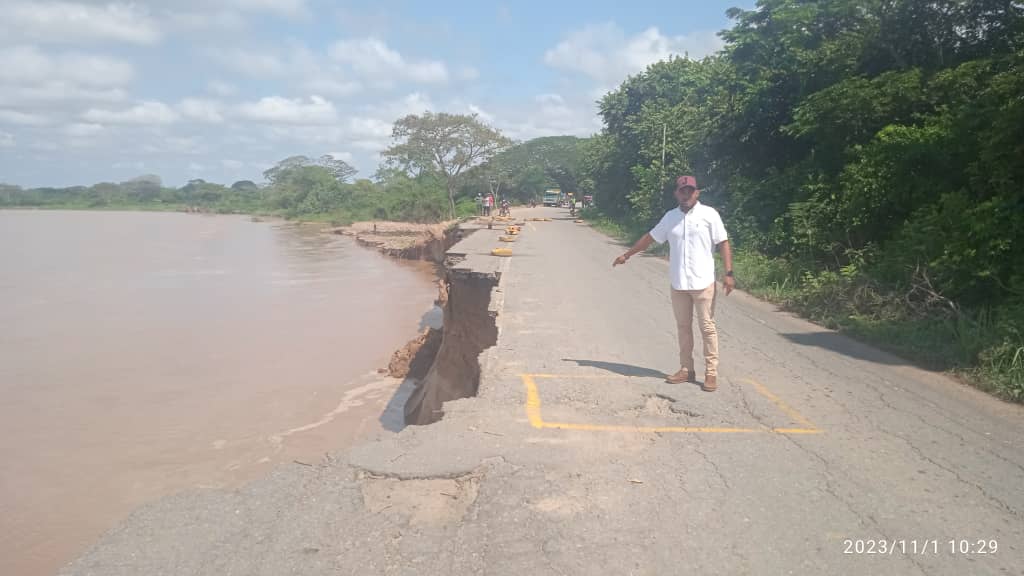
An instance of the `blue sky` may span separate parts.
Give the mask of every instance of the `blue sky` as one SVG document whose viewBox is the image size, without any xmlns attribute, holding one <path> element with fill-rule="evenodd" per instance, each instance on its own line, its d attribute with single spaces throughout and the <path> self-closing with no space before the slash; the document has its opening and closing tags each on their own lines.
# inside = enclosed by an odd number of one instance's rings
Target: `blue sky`
<svg viewBox="0 0 1024 576">
<path fill-rule="evenodd" d="M 241 179 L 262 180 L 261 172 L 279 159 L 296 154 L 316 156 L 329 153 L 347 160 L 368 177 L 377 169 L 379 154 L 390 142 L 390 124 L 401 115 L 428 110 L 475 114 L 517 140 L 556 134 L 588 135 L 601 129 L 594 101 L 629 75 L 673 53 L 700 57 L 721 47 L 717 32 L 730 25 L 724 13 L 731 6 L 750 7 L 754 1 L 428 2 L 403 1 L 331 2 L 316 0 L 135 0 L 130 2 L 79 0 L 0 0 L 0 182 L 34 186 L 120 181 L 145 173 L 158 174 L 171 186 L 196 178 L 228 183 Z"/>
</svg>

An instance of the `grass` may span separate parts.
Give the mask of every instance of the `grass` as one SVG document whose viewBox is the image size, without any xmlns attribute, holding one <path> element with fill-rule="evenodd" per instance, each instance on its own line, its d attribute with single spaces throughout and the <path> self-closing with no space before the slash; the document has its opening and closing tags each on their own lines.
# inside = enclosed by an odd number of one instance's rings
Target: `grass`
<svg viewBox="0 0 1024 576">
<path fill-rule="evenodd" d="M 1024 326 L 1024 309 L 1016 308 L 962 310 L 957 314 L 946 308 L 918 311 L 909 310 L 899 292 L 885 292 L 862 275 L 843 276 L 835 273 L 815 272 L 789 262 L 739 250 L 734 256 L 734 269 L 743 289 L 754 295 L 777 304 L 816 322 L 898 355 L 925 368 L 953 372 L 976 387 L 1008 400 L 1024 403 L 1024 337 L 1017 327 Z"/>
<path fill-rule="evenodd" d="M 625 245 L 631 245 L 649 231 L 649 227 L 633 222 L 621 222 L 602 214 L 595 209 L 589 208 L 581 210 L 580 217 L 585 220 L 595 229 L 621 242 Z M 657 255 L 668 255 L 668 243 L 654 246 L 648 252 Z"/>
<path fill-rule="evenodd" d="M 769 301 L 822 325 L 895 354 L 925 368 L 951 372 L 973 385 L 1006 400 L 1024 403 L 1024 315 L 1024 306 L 997 309 L 961 310 L 957 315 L 946 309 L 909 312 L 899 294 L 882 290 L 862 274 L 817 271 L 799 264 L 749 251 L 734 250 L 734 269 L 740 288 L 757 297 Z M 626 244 L 632 243 L 647 231 L 645 227 L 617 221 L 593 210 L 584 210 L 583 217 L 596 229 Z M 667 246 L 662 244 L 658 253 L 667 254 Z"/>
</svg>

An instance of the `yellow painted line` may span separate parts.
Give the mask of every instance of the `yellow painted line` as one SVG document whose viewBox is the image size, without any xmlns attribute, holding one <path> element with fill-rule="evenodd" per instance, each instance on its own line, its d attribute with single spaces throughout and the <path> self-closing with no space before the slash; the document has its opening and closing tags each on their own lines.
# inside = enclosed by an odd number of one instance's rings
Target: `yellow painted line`
<svg viewBox="0 0 1024 576">
<path fill-rule="evenodd" d="M 529 376 L 533 378 L 558 379 L 602 379 L 625 378 L 632 378 L 631 376 L 615 375 L 610 376 L 608 375 L 593 374 L 587 375 L 566 375 L 554 374 L 532 373 L 524 376 Z"/>
<path fill-rule="evenodd" d="M 740 428 L 736 427 L 696 427 L 674 426 L 641 426 L 544 422 L 541 413 L 541 402 L 535 378 L 593 379 L 608 377 L 596 375 L 519 374 L 527 391 L 526 412 L 531 426 L 538 429 L 555 429 L 589 431 L 610 431 L 642 433 L 763 433 L 767 432 L 781 434 L 818 434 L 822 431 L 758 382 L 748 379 L 741 380 L 750 384 L 762 395 L 771 401 L 791 418 L 803 424 L 806 428 L 797 428 L 779 427 L 768 429 Z"/>
<path fill-rule="evenodd" d="M 775 433 L 784 434 L 818 434 L 822 433 L 822 430 L 815 428 L 773 428 L 771 431 Z"/>
<path fill-rule="evenodd" d="M 527 391 L 526 411 L 529 422 L 535 428 L 542 429 L 544 424 L 541 417 L 540 408 L 540 399 L 536 384 L 531 375 L 521 375 L 521 376 Z"/>
<path fill-rule="evenodd" d="M 581 424 L 554 422 L 542 422 L 542 427 L 571 430 L 639 432 L 650 433 L 660 432 L 665 433 L 669 432 L 692 433 L 760 433 L 766 431 L 760 429 L 742 428 L 710 427 L 653 426 L 604 425 L 598 424 Z"/>
<path fill-rule="evenodd" d="M 772 402 L 792 419 L 807 428 L 816 429 L 817 427 L 797 411 L 791 407 L 770 391 L 762 384 L 752 379 L 741 379 L 742 382 L 745 382 L 753 386 L 757 392 Z"/>
</svg>

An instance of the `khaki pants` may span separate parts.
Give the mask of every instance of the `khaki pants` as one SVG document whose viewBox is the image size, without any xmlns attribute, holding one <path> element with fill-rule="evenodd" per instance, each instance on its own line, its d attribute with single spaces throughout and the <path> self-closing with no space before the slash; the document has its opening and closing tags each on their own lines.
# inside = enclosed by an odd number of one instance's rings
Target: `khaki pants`
<svg viewBox="0 0 1024 576">
<path fill-rule="evenodd" d="M 716 326 L 714 320 L 714 310 L 716 291 L 716 284 L 712 283 L 709 287 L 703 290 L 682 291 L 671 289 L 673 309 L 677 325 L 681 368 L 686 368 L 694 375 L 693 347 L 694 343 L 692 323 L 694 310 L 696 310 L 698 321 L 698 327 L 701 332 L 707 375 L 717 375 L 718 359 L 718 340 Z"/>
</svg>

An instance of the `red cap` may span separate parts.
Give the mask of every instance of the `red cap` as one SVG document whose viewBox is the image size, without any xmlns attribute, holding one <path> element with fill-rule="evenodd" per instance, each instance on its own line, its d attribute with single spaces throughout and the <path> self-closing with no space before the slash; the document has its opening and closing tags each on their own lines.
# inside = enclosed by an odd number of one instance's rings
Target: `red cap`
<svg viewBox="0 0 1024 576">
<path fill-rule="evenodd" d="M 695 179 L 693 176 L 685 175 L 683 176 L 679 176 L 676 181 L 677 188 L 682 187 L 691 187 L 695 189 L 697 188 L 697 184 Z"/>
</svg>

